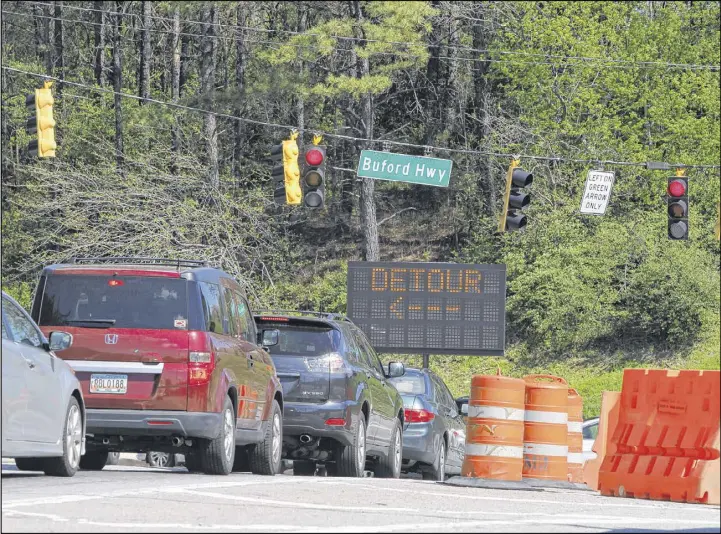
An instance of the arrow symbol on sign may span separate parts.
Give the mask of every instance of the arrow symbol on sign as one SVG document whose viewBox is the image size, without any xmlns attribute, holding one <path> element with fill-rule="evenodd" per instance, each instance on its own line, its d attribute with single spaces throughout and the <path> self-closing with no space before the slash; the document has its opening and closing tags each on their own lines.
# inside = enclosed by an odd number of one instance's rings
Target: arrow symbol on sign
<svg viewBox="0 0 721 534">
<path fill-rule="evenodd" d="M 390 311 L 395 314 L 396 314 L 398 319 L 403 319 L 403 313 L 396 308 L 397 304 L 403 300 L 403 297 L 399 297 L 390 307 Z"/>
</svg>

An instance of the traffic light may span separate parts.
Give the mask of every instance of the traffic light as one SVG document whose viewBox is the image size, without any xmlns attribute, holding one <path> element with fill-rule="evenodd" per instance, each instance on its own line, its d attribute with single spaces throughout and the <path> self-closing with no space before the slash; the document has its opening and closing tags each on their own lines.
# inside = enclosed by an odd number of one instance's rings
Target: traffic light
<svg viewBox="0 0 721 534">
<path fill-rule="evenodd" d="M 321 208 L 324 206 L 325 194 L 325 175 L 326 153 L 326 146 L 318 144 L 322 141 L 322 136 L 314 136 L 313 145 L 307 149 L 304 155 L 305 162 L 304 175 L 304 205 L 311 208 Z"/>
<path fill-rule="evenodd" d="M 270 158 L 272 162 L 281 162 L 281 165 L 276 165 L 272 168 L 271 175 L 274 181 L 274 199 L 277 204 L 297 205 L 301 203 L 302 193 L 300 183 L 300 171 L 298 161 L 299 152 L 297 142 L 298 132 L 292 132 L 289 139 L 283 141 L 279 144 L 271 147 L 271 154 Z"/>
<path fill-rule="evenodd" d="M 688 219 L 689 210 L 688 189 L 688 180 L 684 175 L 683 170 L 679 170 L 676 177 L 668 177 L 667 192 L 668 232 L 669 239 L 678 240 L 687 240 L 689 232 Z"/>
<path fill-rule="evenodd" d="M 508 169 L 506 180 L 506 187 L 502 212 L 499 222 L 498 232 L 512 231 L 521 229 L 527 225 L 527 217 L 521 210 L 527 206 L 530 202 L 530 193 L 524 191 L 523 189 L 531 184 L 533 180 L 533 174 L 518 167 L 519 161 L 514 159 Z"/>
<path fill-rule="evenodd" d="M 42 158 L 49 157 L 55 157 L 55 151 L 57 147 L 55 140 L 55 133 L 54 128 L 56 123 L 53 117 L 53 105 L 54 101 L 50 87 L 53 82 L 46 81 L 43 88 L 35 90 L 34 94 L 31 94 L 26 97 L 26 106 L 30 108 L 31 114 L 27 122 L 26 127 L 28 133 L 32 135 L 37 134 L 37 137 L 30 142 L 28 148 L 32 152 L 37 151 L 37 155 Z"/>
</svg>

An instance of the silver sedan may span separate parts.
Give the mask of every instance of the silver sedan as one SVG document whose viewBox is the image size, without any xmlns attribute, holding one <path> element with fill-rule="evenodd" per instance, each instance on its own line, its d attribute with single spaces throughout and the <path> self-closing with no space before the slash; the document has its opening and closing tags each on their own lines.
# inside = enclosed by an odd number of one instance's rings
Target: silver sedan
<svg viewBox="0 0 721 534">
<path fill-rule="evenodd" d="M 19 470 L 42 471 L 49 475 L 70 477 L 78 470 L 81 455 L 85 453 L 85 416 L 84 403 L 79 382 L 71 368 L 62 360 L 55 356 L 54 352 L 66 349 L 72 344 L 72 335 L 64 332 L 52 332 L 48 340 L 21 306 L 6 293 L 2 291 L 2 392 L 2 457 L 14 458 Z"/>
</svg>

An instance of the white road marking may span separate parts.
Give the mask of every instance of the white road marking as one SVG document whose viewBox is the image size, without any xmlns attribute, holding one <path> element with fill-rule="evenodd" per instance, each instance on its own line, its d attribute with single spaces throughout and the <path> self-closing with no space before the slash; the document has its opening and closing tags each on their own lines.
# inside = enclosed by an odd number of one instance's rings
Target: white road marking
<svg viewBox="0 0 721 534">
<path fill-rule="evenodd" d="M 29 506 L 39 506 L 53 504 L 61 504 L 94 500 L 115 498 L 138 495 L 144 495 L 158 493 L 172 492 L 177 489 L 215 489 L 259 485 L 281 484 L 299 482 L 321 481 L 321 478 L 311 479 L 312 478 L 303 479 L 287 477 L 275 477 L 271 478 L 257 478 L 249 480 L 235 481 L 222 481 L 205 483 L 187 484 L 180 486 L 145 488 L 139 488 L 89 495 L 66 495 L 6 501 L 2 502 L 2 509 Z"/>
<path fill-rule="evenodd" d="M 499 496 L 487 496 L 435 491 L 424 491 L 408 488 L 379 487 L 363 484 L 363 479 L 359 479 L 359 483 L 331 479 L 326 480 L 326 484 L 348 485 L 376 491 L 386 491 L 406 493 L 416 495 L 439 496 L 453 498 L 465 498 L 475 500 L 513 502 L 523 503 L 559 504 L 569 503 L 567 499 L 554 500 L 534 498 L 524 499 Z M 618 498 L 602 496 L 598 494 L 592 494 L 588 496 L 600 500 L 595 502 L 585 501 L 575 501 L 569 504 L 576 506 L 591 506 L 596 507 L 600 505 L 614 507 L 652 509 L 661 509 L 680 508 L 692 506 L 697 510 L 713 512 L 718 512 L 719 508 L 698 504 L 661 501 L 611 502 L 615 500 L 629 500 Z M 531 492 L 536 496 L 541 492 Z M 549 492 L 542 492 L 548 495 L 554 494 Z M 435 481 L 430 483 L 436 485 Z"/>
<path fill-rule="evenodd" d="M 381 513 L 392 512 L 411 514 L 442 515 L 454 516 L 463 515 L 497 515 L 518 517 L 518 511 L 508 512 L 478 511 L 429 510 L 401 507 L 371 506 L 358 506 L 336 505 L 276 500 L 252 496 L 244 496 L 201 491 L 186 490 L 182 489 L 173 489 L 173 493 L 181 493 L 213 498 L 214 499 L 224 499 L 273 506 L 280 506 L 299 509 L 308 509 L 345 512 Z M 632 518 L 621 516 L 601 516 L 577 515 L 561 516 L 557 514 L 535 513 L 525 514 L 537 517 L 561 517 L 597 519 L 601 521 L 608 520 L 614 520 L 621 521 L 625 519 L 631 519 L 643 522 L 671 522 L 709 524 L 709 520 L 696 520 L 665 518 Z"/>
<path fill-rule="evenodd" d="M 495 525 L 500 526 L 512 526 L 520 524 L 537 525 L 581 525 L 594 526 L 609 525 L 648 524 L 665 523 L 669 519 L 626 517 L 590 516 L 579 514 L 560 515 L 548 514 L 531 514 L 522 519 L 518 518 L 518 513 L 512 513 L 515 517 L 509 520 L 493 520 L 489 519 L 435 523 L 399 523 L 380 525 L 323 527 L 274 524 L 207 524 L 127 522 L 95 521 L 83 518 L 72 518 L 79 525 L 88 525 L 122 529 L 132 529 L 136 528 L 166 530 L 178 529 L 222 531 L 289 531 L 302 533 L 349 532 L 369 532 L 412 531 L 424 529 L 448 531 Z M 58 522 L 66 522 L 71 520 L 52 514 L 44 514 L 12 510 L 4 512 L 7 517 L 21 516 L 46 518 Z M 717 522 L 692 520 L 676 520 L 681 523 L 690 523 L 707 525 L 711 527 L 717 526 Z"/>
</svg>

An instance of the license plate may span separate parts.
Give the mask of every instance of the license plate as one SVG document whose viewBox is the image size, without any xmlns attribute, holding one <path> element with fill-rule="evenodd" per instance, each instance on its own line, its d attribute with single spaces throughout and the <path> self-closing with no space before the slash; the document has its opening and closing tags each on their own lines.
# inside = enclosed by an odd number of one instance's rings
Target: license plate
<svg viewBox="0 0 721 534">
<path fill-rule="evenodd" d="M 89 389 L 90 393 L 123 394 L 127 393 L 127 383 L 128 379 L 127 375 L 111 374 L 91 374 Z"/>
</svg>

